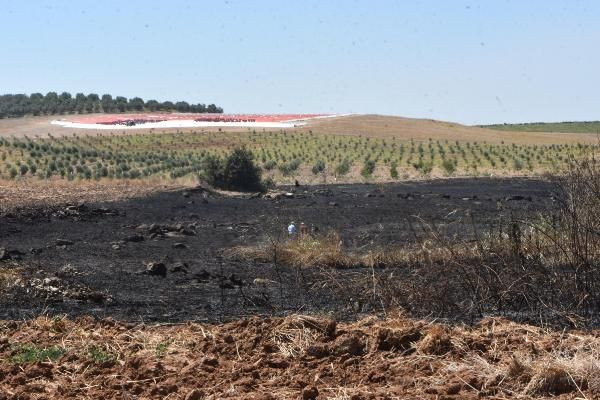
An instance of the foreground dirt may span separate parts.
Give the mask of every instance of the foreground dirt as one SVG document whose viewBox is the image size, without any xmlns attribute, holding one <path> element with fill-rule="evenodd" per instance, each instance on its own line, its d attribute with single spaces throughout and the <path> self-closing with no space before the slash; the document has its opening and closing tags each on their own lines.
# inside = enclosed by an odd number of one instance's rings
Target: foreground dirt
<svg viewBox="0 0 600 400">
<path fill-rule="evenodd" d="M 184 324 L 167 326 L 151 325 L 133 325 L 109 320 L 49 318 L 43 317 L 27 322 L 5 322 L 0 324 L 0 399 L 151 399 L 159 398 L 178 399 L 390 399 L 399 398 L 444 399 L 509 398 L 532 399 L 558 398 L 567 399 L 591 399 L 600 397 L 600 363 L 596 357 L 600 346 L 599 332 L 552 332 L 499 319 L 487 319 L 472 327 L 453 327 L 398 317 L 382 321 L 372 318 L 349 324 L 311 317 L 291 316 L 286 318 L 268 319 L 252 318 L 221 325 Z"/>
</svg>

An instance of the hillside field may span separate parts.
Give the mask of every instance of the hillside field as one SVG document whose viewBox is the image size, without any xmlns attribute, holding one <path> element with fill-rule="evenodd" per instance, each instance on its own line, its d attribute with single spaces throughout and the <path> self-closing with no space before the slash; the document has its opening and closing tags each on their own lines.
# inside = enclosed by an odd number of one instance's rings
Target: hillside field
<svg viewBox="0 0 600 400">
<path fill-rule="evenodd" d="M 504 132 L 443 122 L 371 115 L 349 116 L 310 121 L 304 126 L 287 129 L 250 129 L 246 128 L 180 129 L 120 131 L 72 129 L 49 124 L 51 118 L 45 117 L 0 120 L 0 178 L 7 180 L 22 179 L 30 177 L 73 180 L 130 179 L 154 178 L 168 180 L 199 175 L 206 155 L 224 156 L 236 146 L 245 146 L 251 149 L 266 175 L 281 183 L 292 182 L 297 179 L 308 183 L 378 181 L 432 177 L 502 175 L 538 175 L 562 170 L 569 161 L 594 151 L 596 137 L 588 134 L 568 134 L 537 132 Z"/>
</svg>

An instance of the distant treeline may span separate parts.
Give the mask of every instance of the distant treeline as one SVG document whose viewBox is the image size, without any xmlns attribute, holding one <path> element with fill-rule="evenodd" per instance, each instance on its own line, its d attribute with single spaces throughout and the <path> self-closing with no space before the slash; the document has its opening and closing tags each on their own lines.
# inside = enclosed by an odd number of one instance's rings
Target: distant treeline
<svg viewBox="0 0 600 400">
<path fill-rule="evenodd" d="M 88 94 L 78 93 L 74 96 L 67 92 L 60 93 L 50 92 L 45 95 L 36 92 L 30 95 L 20 94 L 8 94 L 0 96 L 0 118 L 20 117 L 28 115 L 41 115 L 99 113 L 99 112 L 110 113 L 146 111 L 171 111 L 197 113 L 222 113 L 223 109 L 213 104 L 190 104 L 184 101 L 174 102 L 169 101 L 161 102 L 154 100 L 145 101 L 137 96 L 130 99 L 120 96 L 113 97 L 109 94 L 100 95 L 92 93 Z"/>
<path fill-rule="evenodd" d="M 498 130 L 509 131 L 536 132 L 546 132 L 569 133 L 591 133 L 600 134 L 600 121 L 566 121 L 564 122 L 551 123 L 537 122 L 529 123 L 509 124 L 479 125 L 482 127 Z"/>
</svg>

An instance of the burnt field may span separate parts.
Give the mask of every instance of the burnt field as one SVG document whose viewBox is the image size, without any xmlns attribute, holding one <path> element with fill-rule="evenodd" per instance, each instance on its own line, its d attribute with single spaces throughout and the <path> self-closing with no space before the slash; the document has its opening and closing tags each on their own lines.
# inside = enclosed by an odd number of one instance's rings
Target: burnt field
<svg viewBox="0 0 600 400">
<path fill-rule="evenodd" d="M 334 269 L 293 268 L 271 262 L 262 262 L 226 257 L 224 251 L 235 246 L 274 242 L 286 239 L 285 228 L 291 220 L 317 226 L 319 234 L 331 231 L 339 233 L 343 247 L 349 252 L 367 252 L 372 249 L 419 242 L 423 223 L 451 225 L 447 234 L 465 238 L 483 234 L 502 220 L 533 216 L 554 209 L 554 185 L 546 181 L 522 179 L 455 179 L 384 185 L 336 185 L 287 188 L 295 195 L 270 198 L 231 197 L 205 191 L 201 188 L 159 193 L 118 202 L 39 206 L 7 212 L 0 217 L 0 270 L 4 276 L 0 301 L 0 319 L 21 319 L 46 314 L 90 315 L 133 321 L 224 321 L 251 315 L 283 315 L 291 313 L 326 314 L 339 319 L 354 319 L 369 313 L 386 313 L 386 308 L 375 299 L 365 299 L 359 290 L 341 290 L 347 280 L 396 279 L 403 273 L 383 266 L 376 268 L 361 267 Z"/>
</svg>

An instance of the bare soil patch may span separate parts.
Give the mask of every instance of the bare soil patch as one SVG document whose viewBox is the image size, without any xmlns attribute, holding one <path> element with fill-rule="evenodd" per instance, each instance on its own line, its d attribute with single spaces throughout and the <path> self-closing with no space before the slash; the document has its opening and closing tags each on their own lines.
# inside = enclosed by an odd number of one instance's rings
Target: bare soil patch
<svg viewBox="0 0 600 400">
<path fill-rule="evenodd" d="M 0 322 L 0 399 L 129 398 L 212 399 L 381 399 L 404 398 L 437 399 L 551 399 L 591 399 L 600 396 L 599 332 L 553 332 L 500 319 L 486 319 L 471 327 L 453 327 L 395 316 L 383 321 L 371 318 L 352 323 L 338 323 L 330 319 L 295 315 L 284 318 L 251 318 L 220 325 L 199 324 L 165 325 L 130 324 L 109 320 L 50 318 L 42 317 L 26 322 Z"/>
</svg>

